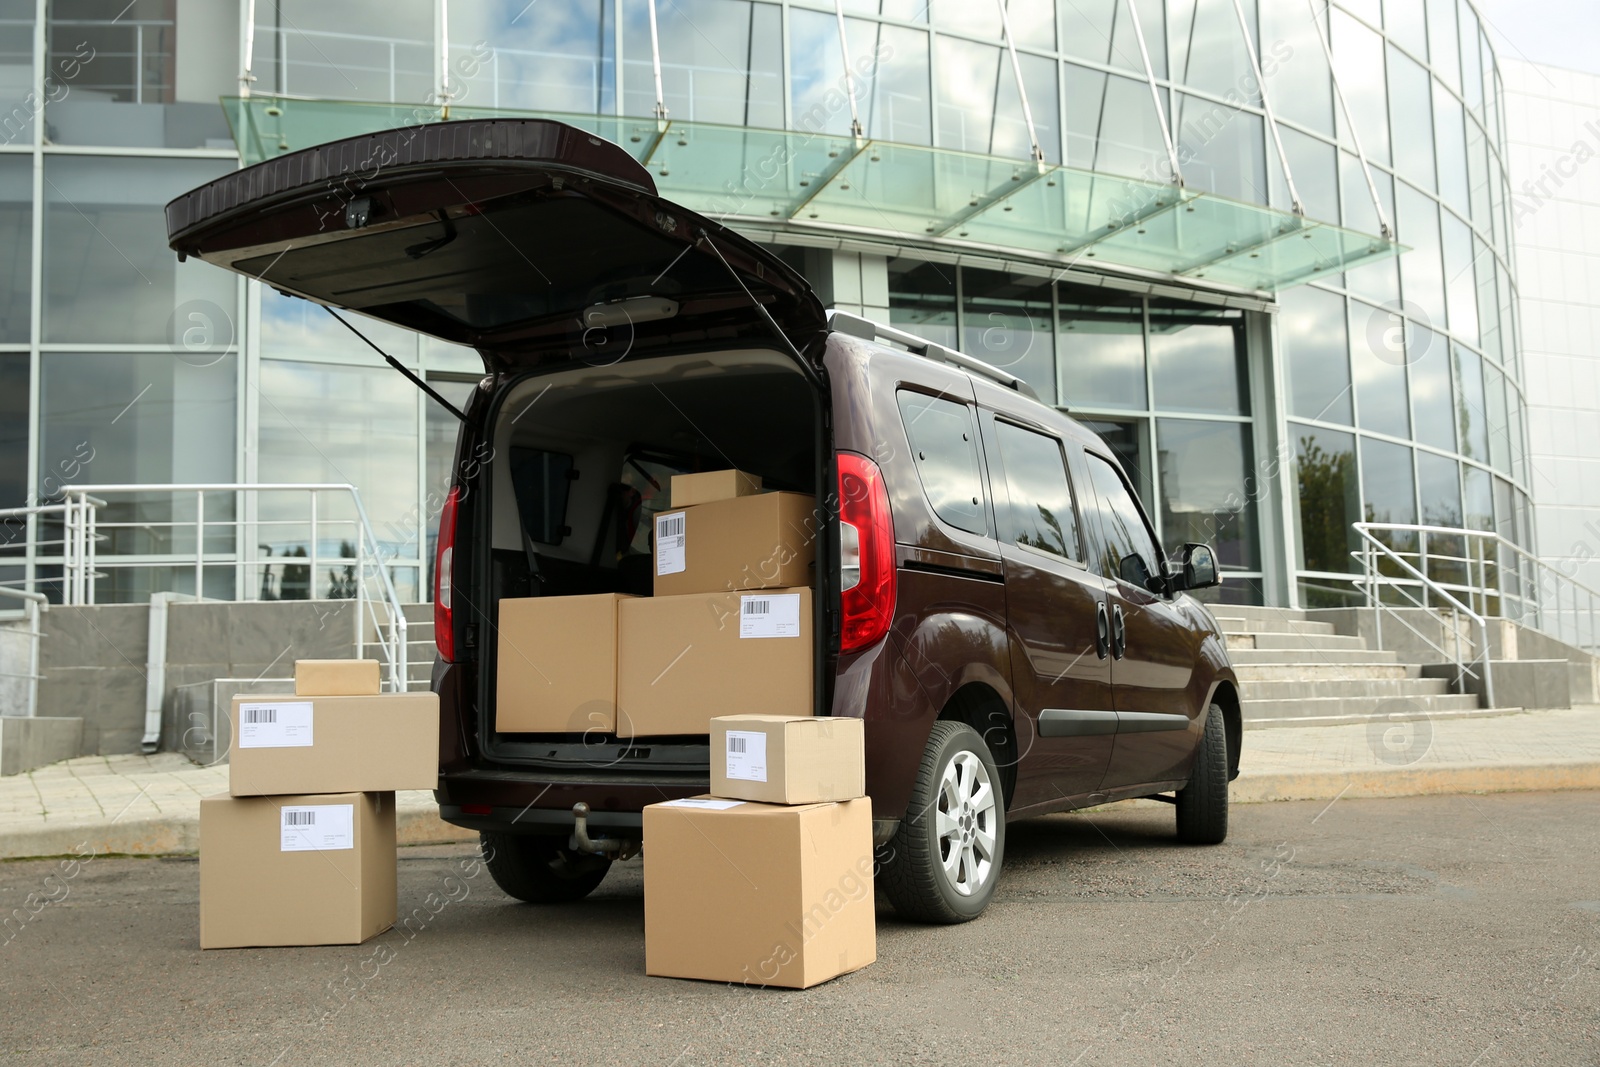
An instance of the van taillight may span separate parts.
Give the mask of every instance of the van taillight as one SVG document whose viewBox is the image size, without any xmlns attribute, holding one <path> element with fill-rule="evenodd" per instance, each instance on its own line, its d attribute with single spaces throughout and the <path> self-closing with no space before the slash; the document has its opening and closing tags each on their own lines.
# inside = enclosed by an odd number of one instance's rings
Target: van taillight
<svg viewBox="0 0 1600 1067">
<path fill-rule="evenodd" d="M 894 533 L 887 492 L 880 469 L 872 460 L 858 454 L 842 452 L 837 457 L 839 488 L 841 595 L 842 615 L 841 652 L 851 652 L 868 647 L 885 637 L 892 622 L 896 595 Z"/>
<path fill-rule="evenodd" d="M 451 487 L 441 513 L 436 548 L 434 599 L 434 631 L 439 658 L 446 662 L 455 662 L 453 616 L 453 561 L 460 487 Z"/>
</svg>

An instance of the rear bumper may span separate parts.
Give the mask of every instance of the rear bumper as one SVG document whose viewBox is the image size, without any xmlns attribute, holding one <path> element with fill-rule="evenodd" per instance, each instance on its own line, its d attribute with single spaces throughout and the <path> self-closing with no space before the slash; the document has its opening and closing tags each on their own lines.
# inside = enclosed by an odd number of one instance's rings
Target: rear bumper
<svg viewBox="0 0 1600 1067">
<path fill-rule="evenodd" d="M 589 825 L 597 831 L 639 830 L 642 810 L 646 805 L 705 794 L 709 787 L 708 779 L 688 776 L 613 776 L 541 771 L 479 770 L 441 776 L 436 795 L 443 820 L 464 828 L 481 831 L 563 835 L 571 833 L 574 822 L 572 808 L 581 801 L 590 807 Z"/>
</svg>

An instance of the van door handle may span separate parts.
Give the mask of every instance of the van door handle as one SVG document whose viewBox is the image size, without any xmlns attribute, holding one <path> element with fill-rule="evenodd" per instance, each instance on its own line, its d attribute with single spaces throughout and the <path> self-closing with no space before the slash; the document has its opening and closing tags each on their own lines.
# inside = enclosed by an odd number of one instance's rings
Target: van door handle
<svg viewBox="0 0 1600 1067">
<path fill-rule="evenodd" d="M 1125 619 L 1122 607 L 1118 605 L 1113 609 L 1111 643 L 1111 653 L 1117 659 L 1123 658 L 1126 650 L 1126 636 Z"/>
<path fill-rule="evenodd" d="M 1106 606 L 1103 601 L 1097 603 L 1096 622 L 1097 629 L 1096 636 L 1096 649 L 1098 658 L 1105 659 L 1110 651 L 1110 626 Z"/>
</svg>

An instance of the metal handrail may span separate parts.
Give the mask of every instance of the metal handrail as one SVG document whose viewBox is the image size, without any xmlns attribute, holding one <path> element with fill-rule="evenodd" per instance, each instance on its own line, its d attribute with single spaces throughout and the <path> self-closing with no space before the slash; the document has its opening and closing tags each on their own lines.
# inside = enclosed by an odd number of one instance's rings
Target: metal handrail
<svg viewBox="0 0 1600 1067">
<path fill-rule="evenodd" d="M 309 509 L 309 556 L 289 558 L 315 576 L 319 568 L 318 525 L 355 525 L 355 557 L 335 557 L 355 565 L 355 640 L 357 657 L 365 655 L 367 621 L 371 621 L 378 637 L 375 642 L 385 662 L 390 690 L 405 692 L 408 676 L 407 619 L 358 489 L 350 483 L 216 483 L 193 483 L 72 485 L 62 489 L 64 514 L 67 528 L 63 556 L 63 600 L 70 604 L 94 604 L 96 578 L 102 576 L 97 548 L 103 539 L 96 511 L 107 503 L 99 496 L 160 493 L 195 493 L 196 513 L 193 523 L 165 523 L 161 526 L 193 526 L 195 542 L 192 557 L 196 598 L 203 597 L 206 566 L 282 566 L 287 558 L 247 559 L 240 553 L 206 553 L 204 540 L 208 527 L 240 527 L 262 525 L 252 518 L 206 519 L 204 498 L 207 492 L 230 492 L 241 495 L 268 492 L 307 492 Z M 326 492 L 347 493 L 355 507 L 356 519 L 319 519 L 316 494 Z M 190 559 L 189 554 L 173 555 L 164 560 L 121 560 L 106 567 L 139 567 Z M 378 576 L 380 596 L 375 599 L 367 595 L 368 565 Z M 107 523 L 108 530 L 146 524 Z"/>
<path fill-rule="evenodd" d="M 1441 584 L 1414 566 L 1374 534 L 1374 530 L 1407 530 L 1403 524 L 1353 523 L 1353 527 L 1364 543 L 1364 551 L 1359 554 L 1365 567 L 1361 582 L 1367 594 L 1368 606 L 1374 609 L 1378 648 L 1383 649 L 1382 626 L 1383 611 L 1388 610 L 1417 637 L 1451 660 L 1457 669 L 1456 684 L 1461 688 L 1465 676 L 1481 677 L 1484 689 L 1484 702 L 1487 707 L 1495 707 L 1487 620 L 1457 598 Z M 1436 597 L 1450 605 L 1453 616 L 1451 630 L 1454 652 L 1436 643 L 1390 605 L 1384 603 L 1380 586 L 1395 587 L 1388 577 L 1379 573 L 1376 564 L 1378 553 L 1390 560 Z M 1464 614 L 1478 630 L 1477 658 L 1481 663 L 1481 676 L 1468 666 L 1470 659 L 1462 655 L 1460 645 L 1460 618 Z M 1419 608 L 1429 609 L 1430 605 L 1401 588 L 1400 593 Z M 1443 533 L 1445 528 L 1409 527 L 1414 532 L 1428 529 Z"/>
<path fill-rule="evenodd" d="M 25 616 L 29 624 L 28 636 L 30 642 L 29 665 L 27 675 L 18 675 L 8 672 L 0 672 L 0 677 L 24 677 L 27 681 L 28 696 L 25 716 L 31 718 L 37 714 L 38 686 L 40 671 L 41 613 L 48 609 L 48 598 L 43 594 L 31 591 L 0 587 L 0 597 L 23 600 Z"/>
</svg>

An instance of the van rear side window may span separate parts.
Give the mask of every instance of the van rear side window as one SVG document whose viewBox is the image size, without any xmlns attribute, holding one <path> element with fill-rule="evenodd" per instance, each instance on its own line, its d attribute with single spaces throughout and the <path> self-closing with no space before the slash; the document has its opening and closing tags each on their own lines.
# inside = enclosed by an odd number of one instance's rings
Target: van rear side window
<svg viewBox="0 0 1600 1067">
<path fill-rule="evenodd" d="M 574 463 L 572 455 L 526 447 L 514 447 L 509 450 L 511 478 L 523 528 L 534 542 L 549 545 L 560 545 L 567 532 L 565 522 Z"/>
<path fill-rule="evenodd" d="M 912 453 L 925 493 L 937 516 L 946 523 L 971 533 L 983 535 L 988 532 L 982 502 L 983 493 L 976 448 L 976 430 L 970 408 L 964 404 L 903 389 L 897 398 Z"/>
</svg>

